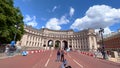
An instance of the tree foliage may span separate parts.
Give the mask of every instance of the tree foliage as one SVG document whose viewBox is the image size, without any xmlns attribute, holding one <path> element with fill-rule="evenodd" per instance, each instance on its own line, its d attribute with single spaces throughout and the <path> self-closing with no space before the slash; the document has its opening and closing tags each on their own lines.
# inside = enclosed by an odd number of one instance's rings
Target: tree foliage
<svg viewBox="0 0 120 68">
<path fill-rule="evenodd" d="M 13 0 L 0 0 L 0 41 L 3 45 L 4 42 L 6 44 L 11 42 L 9 41 L 12 41 L 14 39 L 15 33 L 17 34 L 16 39 L 16 41 L 21 39 L 22 36 L 24 32 L 24 26 L 22 13 L 20 12 L 19 8 L 15 7 L 14 6 Z M 18 29 L 14 26 L 17 24 L 20 28 L 21 29 Z"/>
</svg>

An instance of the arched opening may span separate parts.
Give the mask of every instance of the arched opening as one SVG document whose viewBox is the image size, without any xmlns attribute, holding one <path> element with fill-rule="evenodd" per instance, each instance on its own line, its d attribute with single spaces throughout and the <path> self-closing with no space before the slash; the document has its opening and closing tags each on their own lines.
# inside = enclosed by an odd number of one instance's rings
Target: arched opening
<svg viewBox="0 0 120 68">
<path fill-rule="evenodd" d="M 49 48 L 53 47 L 53 42 L 54 41 L 50 40 L 48 42 L 48 47 L 51 47 Z"/>
<path fill-rule="evenodd" d="M 55 49 L 61 48 L 60 47 L 60 41 L 58 40 L 56 41 L 55 42 Z"/>
<path fill-rule="evenodd" d="M 63 43 L 62 47 L 64 50 L 68 49 L 68 45 L 67 41 L 63 41 Z"/>
</svg>

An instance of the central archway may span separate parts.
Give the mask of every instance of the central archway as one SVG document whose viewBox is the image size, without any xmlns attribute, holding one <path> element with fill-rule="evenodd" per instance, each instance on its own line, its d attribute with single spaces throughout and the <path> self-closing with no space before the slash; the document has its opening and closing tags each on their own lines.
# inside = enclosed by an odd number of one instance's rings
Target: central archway
<svg viewBox="0 0 120 68">
<path fill-rule="evenodd" d="M 63 43 L 62 47 L 64 50 L 68 49 L 68 42 L 64 40 Z"/>
<path fill-rule="evenodd" d="M 58 40 L 56 41 L 55 42 L 55 49 L 57 49 L 61 47 L 61 44 L 59 40 Z"/>
</svg>

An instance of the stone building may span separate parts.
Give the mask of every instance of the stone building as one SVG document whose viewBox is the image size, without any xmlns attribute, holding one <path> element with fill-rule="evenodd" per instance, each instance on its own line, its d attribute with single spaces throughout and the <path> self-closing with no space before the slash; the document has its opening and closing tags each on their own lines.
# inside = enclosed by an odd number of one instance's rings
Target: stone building
<svg viewBox="0 0 120 68">
<path fill-rule="evenodd" d="M 69 48 L 74 49 L 72 50 L 77 49 L 83 51 L 89 51 L 97 49 L 96 35 L 94 31 L 94 29 L 87 29 L 77 32 L 72 31 L 74 30 L 52 30 L 45 28 L 40 29 L 40 30 L 33 28 L 30 26 L 26 26 L 24 27 L 25 33 L 22 38 L 19 42 L 20 45 L 24 47 L 31 48 L 40 48 L 49 49 L 62 48 L 66 49 Z"/>
</svg>

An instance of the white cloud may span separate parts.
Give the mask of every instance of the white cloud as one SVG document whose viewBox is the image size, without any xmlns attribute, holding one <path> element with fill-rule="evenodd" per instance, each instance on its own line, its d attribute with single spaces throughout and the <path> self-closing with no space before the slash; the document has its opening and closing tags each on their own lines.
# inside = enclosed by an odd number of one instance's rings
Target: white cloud
<svg viewBox="0 0 120 68">
<path fill-rule="evenodd" d="M 67 16 L 62 16 L 58 23 L 58 24 L 62 25 L 60 24 L 66 24 L 70 21 L 65 17 Z"/>
<path fill-rule="evenodd" d="M 47 22 L 46 27 L 47 28 L 56 30 L 60 30 L 62 28 L 59 26 L 58 25 L 59 20 L 56 18 L 52 18 Z"/>
<path fill-rule="evenodd" d="M 71 18 L 74 14 L 75 9 L 71 7 L 70 8 L 70 11 L 69 14 Z"/>
<path fill-rule="evenodd" d="M 63 15 L 60 19 L 54 18 L 52 18 L 47 22 L 46 27 L 47 28 L 55 30 L 60 30 L 61 28 L 60 24 L 61 25 L 66 24 L 70 21 L 64 16 Z"/>
<path fill-rule="evenodd" d="M 104 35 L 112 33 L 114 31 L 111 31 L 109 27 L 105 27 L 107 28 L 104 28 L 104 34 L 103 32 Z"/>
<path fill-rule="evenodd" d="M 87 11 L 85 16 L 81 18 L 77 18 L 71 26 L 72 29 L 76 29 L 80 30 L 88 28 L 96 28 L 94 29 L 105 28 L 111 26 L 116 23 L 119 23 L 120 19 L 120 9 L 113 8 L 109 6 L 105 5 L 97 5 L 90 7 Z"/>
<path fill-rule="evenodd" d="M 44 28 L 44 26 L 41 27 Z"/>
<path fill-rule="evenodd" d="M 53 13 L 57 8 L 57 6 L 54 6 L 52 10 Z"/>
<path fill-rule="evenodd" d="M 28 15 L 26 15 L 23 21 L 28 25 L 30 25 L 34 27 L 37 26 L 38 23 L 36 21 L 36 16 L 31 17 Z"/>
</svg>

